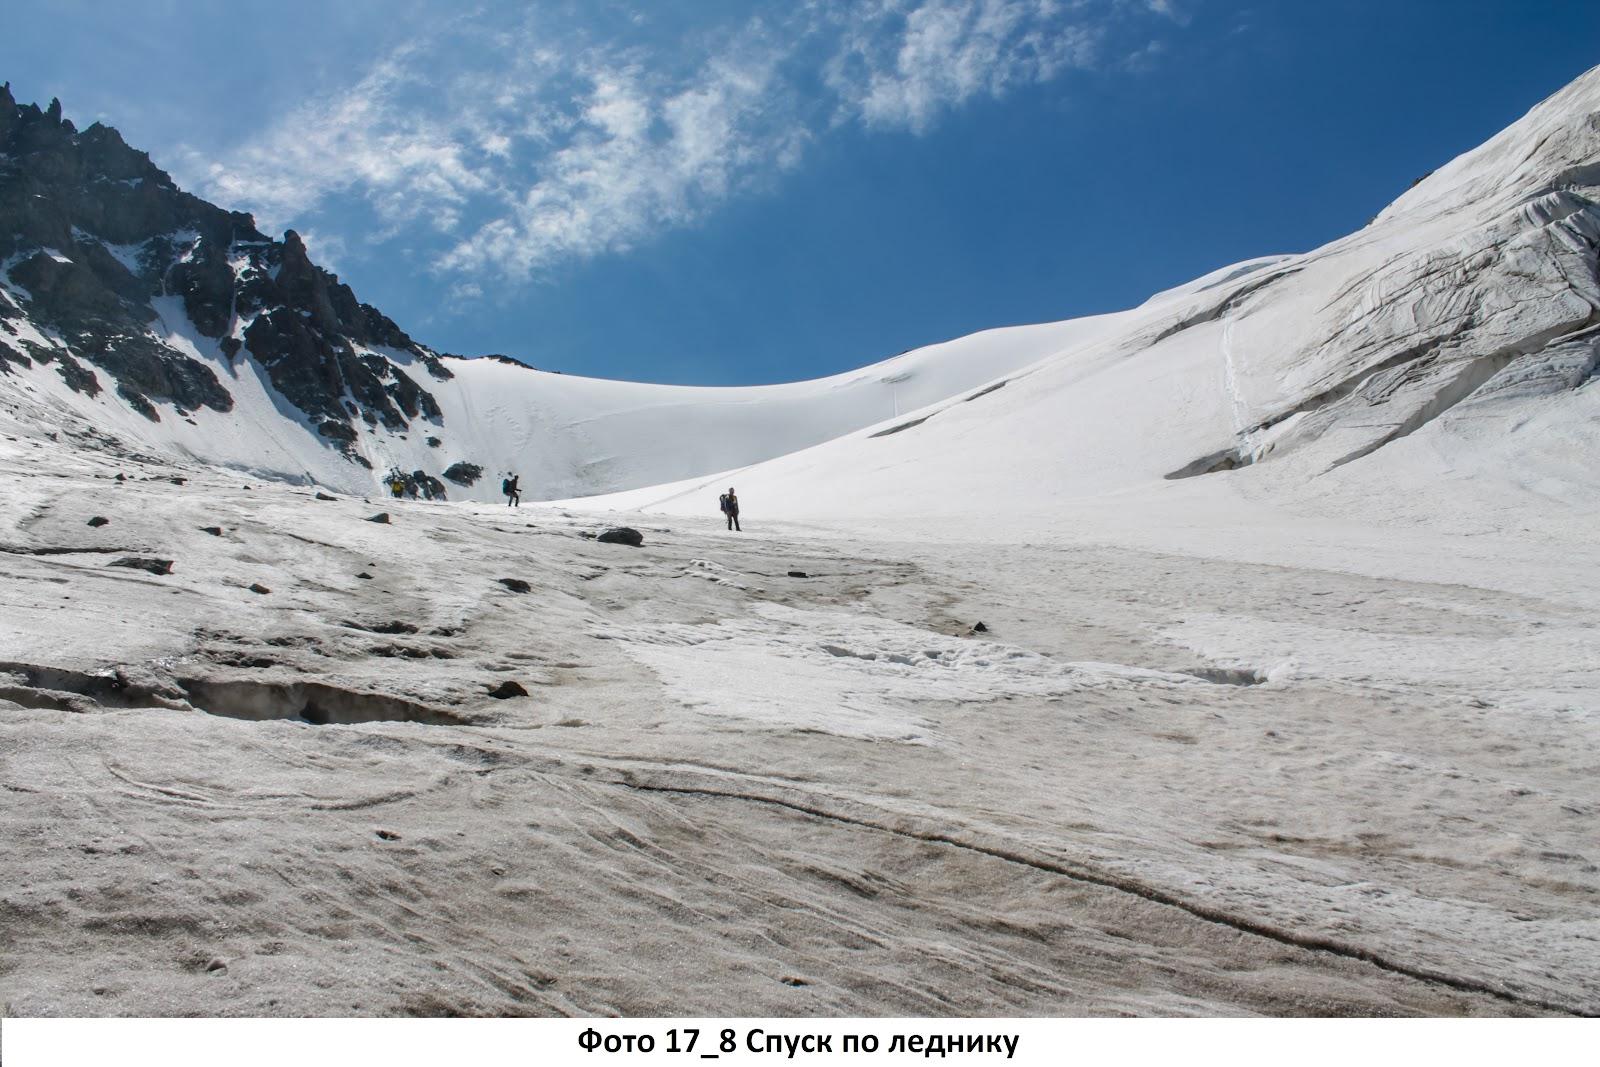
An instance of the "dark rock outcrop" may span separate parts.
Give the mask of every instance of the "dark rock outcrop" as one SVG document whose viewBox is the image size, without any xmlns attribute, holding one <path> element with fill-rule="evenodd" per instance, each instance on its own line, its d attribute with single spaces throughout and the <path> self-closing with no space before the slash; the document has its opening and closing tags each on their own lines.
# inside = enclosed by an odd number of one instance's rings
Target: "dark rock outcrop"
<svg viewBox="0 0 1600 1067">
<path fill-rule="evenodd" d="M 483 470 L 481 466 L 463 461 L 457 461 L 443 472 L 443 478 L 462 486 L 471 486 L 482 477 Z"/>
<path fill-rule="evenodd" d="M 16 103 L 8 84 L 0 87 L 0 262 L 9 263 L 10 291 L 0 291 L 0 373 L 33 360 L 52 363 L 71 388 L 94 396 L 106 386 L 85 363 L 106 373 L 116 394 L 142 415 L 158 422 L 167 403 L 182 417 L 199 408 L 230 411 L 234 400 L 212 366 L 164 343 L 165 331 L 154 331 L 164 298 L 175 298 L 199 334 L 215 340 L 222 360 L 253 357 L 287 401 L 304 412 L 329 444 L 367 466 L 355 449 L 361 426 L 404 430 L 415 420 L 440 421 L 440 407 L 414 373 L 443 381 L 453 376 L 436 355 L 311 260 L 299 235 L 289 230 L 280 243 L 259 232 L 251 215 L 225 210 L 178 189 L 147 155 L 128 146 L 115 130 L 97 123 L 81 131 L 62 116 L 59 100 L 44 108 Z M 63 338 L 64 346 L 20 351 L 5 323 L 24 315 Z"/>
<path fill-rule="evenodd" d="M 446 490 L 442 482 L 423 471 L 419 469 L 411 472 L 410 480 L 417 486 L 420 493 L 426 500 L 447 500 Z"/>
<path fill-rule="evenodd" d="M 601 543 L 625 544 L 634 547 L 640 547 L 643 543 L 643 536 L 639 531 L 628 527 L 619 527 L 606 530 L 597 536 L 596 540 Z"/>
<path fill-rule="evenodd" d="M 32 366 L 33 362 L 31 358 L 0 340 L 0 373 L 11 373 L 13 367 L 22 368 Z M 3 293 L 0 293 L 0 302 L 4 299 Z"/>
</svg>

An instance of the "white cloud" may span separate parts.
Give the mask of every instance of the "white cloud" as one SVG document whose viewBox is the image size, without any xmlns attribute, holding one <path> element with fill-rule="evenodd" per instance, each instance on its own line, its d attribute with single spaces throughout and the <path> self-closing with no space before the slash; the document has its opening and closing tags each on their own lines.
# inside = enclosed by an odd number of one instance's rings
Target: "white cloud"
<svg viewBox="0 0 1600 1067">
<path fill-rule="evenodd" d="M 665 88 L 640 69 L 601 68 L 589 73 L 590 89 L 576 101 L 577 119 L 565 142 L 538 162 L 526 187 L 497 215 L 451 249 L 438 264 L 445 271 L 495 270 L 523 278 L 561 259 L 622 250 L 661 227 L 688 224 L 738 189 L 795 163 L 808 132 L 795 123 L 789 108 L 769 106 L 783 94 L 775 82 L 783 50 L 747 34 L 742 47 L 709 59 L 687 83 Z"/>
<path fill-rule="evenodd" d="M 1091 66 L 1104 27 L 1098 22 L 1077 23 L 1061 17 L 1063 9 L 1052 0 L 928 0 L 915 6 L 886 2 L 862 9 L 825 74 L 828 85 L 839 95 L 843 116 L 858 116 L 870 126 L 903 126 L 921 134 L 931 128 L 942 113 L 977 96 L 1000 97 L 1016 85 L 1049 81 L 1067 68 Z"/>
<path fill-rule="evenodd" d="M 1145 0 L 1150 11 L 1168 18 L 1180 24 L 1186 25 L 1189 21 L 1189 15 L 1173 0 Z"/>
<path fill-rule="evenodd" d="M 1098 64 L 1104 38 L 1116 25 L 1176 14 L 1164 0 L 850 0 L 811 0 L 732 28 L 702 28 L 677 40 L 595 44 L 583 31 L 540 20 L 538 11 L 518 26 L 486 32 L 463 20 L 442 24 L 427 39 L 383 58 L 336 98 L 308 103 L 210 163 L 187 150 L 179 177 L 221 203 L 255 210 L 269 230 L 313 218 L 328 243 L 333 222 L 316 211 L 341 196 L 360 196 L 378 217 L 378 230 L 359 236 L 371 244 L 426 226 L 437 233 L 431 267 L 456 277 L 458 294 L 471 297 L 488 277 L 527 279 L 569 260 L 622 251 L 666 228 L 691 224 L 732 196 L 767 183 L 802 160 L 807 145 L 843 122 L 926 133 L 951 109 Z M 638 33 L 651 29 L 648 18 L 631 24 Z"/>
<path fill-rule="evenodd" d="M 362 80 L 336 100 L 304 106 L 264 135 L 243 145 L 225 160 L 204 166 L 200 181 L 206 193 L 224 204 L 248 204 L 272 228 L 316 205 L 329 194 L 353 188 L 366 191 L 385 220 L 397 225 L 426 217 L 445 230 L 454 225 L 458 208 L 471 196 L 488 190 L 492 180 L 468 158 L 458 127 L 397 104 L 393 96 L 409 79 L 406 67 L 412 50 L 404 50 L 378 63 Z"/>
</svg>

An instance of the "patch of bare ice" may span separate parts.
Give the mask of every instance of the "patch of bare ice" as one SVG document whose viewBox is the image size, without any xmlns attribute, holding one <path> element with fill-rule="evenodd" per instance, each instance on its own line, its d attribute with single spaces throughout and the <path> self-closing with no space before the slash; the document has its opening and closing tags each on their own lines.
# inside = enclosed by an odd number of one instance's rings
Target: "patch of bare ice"
<svg viewBox="0 0 1600 1067">
<path fill-rule="evenodd" d="M 994 642 L 953 637 L 875 616 L 803 610 L 776 604 L 760 604 L 750 614 L 709 624 L 663 624 L 626 628 L 596 635 L 616 639 L 629 655 L 658 675 L 673 701 L 698 713 L 763 728 L 823 732 L 840 736 L 914 744 L 938 744 L 937 705 L 985 704 L 1016 696 L 1064 696 L 1083 691 L 1153 686 L 1167 688 L 1208 684 L 1195 677 L 1105 663 L 1059 661 L 1031 651 Z"/>
</svg>

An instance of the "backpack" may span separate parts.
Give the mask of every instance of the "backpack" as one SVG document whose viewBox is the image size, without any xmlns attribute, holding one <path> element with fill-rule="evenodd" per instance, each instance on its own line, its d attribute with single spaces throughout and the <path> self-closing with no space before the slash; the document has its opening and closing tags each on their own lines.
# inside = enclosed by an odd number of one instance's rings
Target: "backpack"
<svg viewBox="0 0 1600 1067">
<path fill-rule="evenodd" d="M 720 509 L 724 514 L 728 513 L 730 509 L 729 500 L 727 494 L 721 494 L 719 497 L 719 505 Z"/>
<path fill-rule="evenodd" d="M 510 479 L 503 479 L 502 484 L 502 495 L 510 495 L 512 491 Z"/>
</svg>

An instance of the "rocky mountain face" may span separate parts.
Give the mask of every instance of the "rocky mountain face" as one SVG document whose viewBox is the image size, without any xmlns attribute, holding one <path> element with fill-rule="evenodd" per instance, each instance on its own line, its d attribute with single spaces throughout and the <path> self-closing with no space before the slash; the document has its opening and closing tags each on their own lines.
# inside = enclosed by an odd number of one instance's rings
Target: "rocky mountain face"
<svg viewBox="0 0 1600 1067">
<path fill-rule="evenodd" d="M 248 349 L 278 390 L 328 442 L 358 463 L 368 462 L 353 449 L 357 421 L 399 432 L 417 418 L 439 420 L 440 408 L 424 382 L 453 377 L 435 354 L 309 259 L 301 237 L 289 230 L 279 242 L 260 232 L 249 214 L 227 211 L 183 191 L 143 153 L 128 146 L 114 129 L 97 123 L 79 131 L 53 100 L 47 109 L 16 103 L 8 85 L 0 87 L 0 372 L 35 361 L 53 365 L 72 389 L 93 395 L 110 388 L 152 422 L 162 419 L 154 401 L 170 402 L 181 416 L 203 407 L 226 413 L 235 401 L 212 368 L 167 344 L 151 328 L 158 298 L 177 297 L 197 333 L 216 341 L 229 361 Z M 15 323 L 24 316 L 54 344 L 23 336 Z"/>
</svg>

